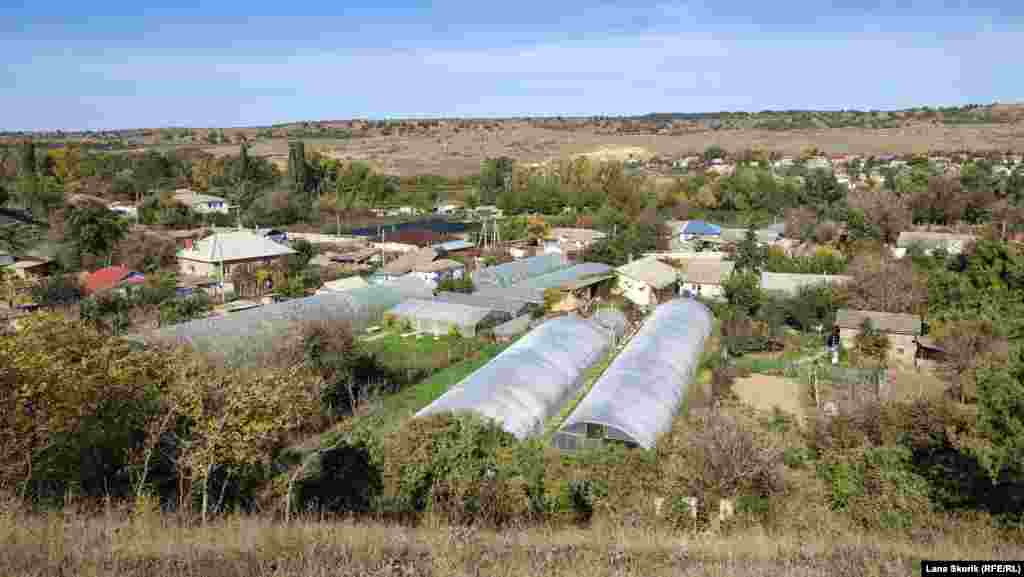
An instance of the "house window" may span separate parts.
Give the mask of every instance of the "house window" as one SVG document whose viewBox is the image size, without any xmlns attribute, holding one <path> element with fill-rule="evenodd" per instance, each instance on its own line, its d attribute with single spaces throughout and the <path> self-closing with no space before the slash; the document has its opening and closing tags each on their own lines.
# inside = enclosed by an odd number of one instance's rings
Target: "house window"
<svg viewBox="0 0 1024 577">
<path fill-rule="evenodd" d="M 599 424 L 587 423 L 586 426 L 586 437 L 590 439 L 600 439 L 604 438 L 606 434 L 606 430 L 605 426 Z"/>
</svg>

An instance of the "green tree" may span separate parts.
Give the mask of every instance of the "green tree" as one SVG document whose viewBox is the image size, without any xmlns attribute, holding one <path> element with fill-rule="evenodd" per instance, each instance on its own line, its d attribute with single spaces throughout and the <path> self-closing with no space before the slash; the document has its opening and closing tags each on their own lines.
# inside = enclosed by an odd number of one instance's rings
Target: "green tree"
<svg viewBox="0 0 1024 577">
<path fill-rule="evenodd" d="M 202 291 L 186 297 L 167 300 L 159 304 L 159 322 L 161 326 L 176 324 L 205 317 L 212 309 L 212 300 Z"/>
<path fill-rule="evenodd" d="M 755 227 L 751 224 L 747 231 L 744 239 L 737 247 L 735 263 L 735 270 L 743 272 L 749 272 L 760 274 L 765 265 L 767 258 L 767 254 L 765 249 L 759 245 L 756 235 Z"/>
<path fill-rule="evenodd" d="M 65 223 L 65 234 L 76 246 L 80 252 L 106 257 L 109 264 L 113 249 L 126 235 L 129 229 L 129 223 L 105 207 L 86 206 L 81 208 L 73 209 Z"/>
<path fill-rule="evenodd" d="M 833 173 L 826 169 L 819 168 L 808 174 L 805 179 L 803 193 L 803 202 L 817 209 L 820 213 L 837 205 L 845 199 L 847 191 L 845 186 L 840 184 Z"/>
<path fill-rule="evenodd" d="M 726 156 L 726 152 L 720 146 L 716 145 L 709 145 L 705 150 L 703 154 L 703 158 L 705 162 L 717 159 L 724 159 Z"/>
<path fill-rule="evenodd" d="M 737 271 L 729 275 L 723 282 L 722 287 L 724 295 L 729 304 L 751 317 L 755 316 L 762 303 L 763 295 L 760 286 L 760 277 L 757 273 Z"/>
<path fill-rule="evenodd" d="M 308 167 L 305 155 L 305 149 L 303 140 L 289 142 L 288 167 L 287 165 L 288 174 L 293 190 L 296 194 L 303 195 L 308 191 Z"/>
<path fill-rule="evenodd" d="M 1004 470 L 1008 469 L 1018 477 L 1024 473 L 1024 400 L 1024 353 L 1018 349 L 1007 362 L 987 366 L 978 371 L 977 389 L 978 395 L 978 431 L 984 437 L 971 443 L 971 451 L 978 456 L 994 480 Z"/>
<path fill-rule="evenodd" d="M 494 204 L 500 193 L 507 190 L 507 184 L 511 178 L 515 163 L 512 158 L 504 157 L 486 159 L 481 163 L 480 182 L 480 199 L 483 204 Z"/>
<path fill-rule="evenodd" d="M 290 270 L 292 274 L 296 274 L 302 271 L 309 263 L 311 259 L 315 257 L 318 252 L 317 247 L 305 239 L 297 239 L 291 243 L 291 248 L 297 252 L 290 259 Z"/>
</svg>

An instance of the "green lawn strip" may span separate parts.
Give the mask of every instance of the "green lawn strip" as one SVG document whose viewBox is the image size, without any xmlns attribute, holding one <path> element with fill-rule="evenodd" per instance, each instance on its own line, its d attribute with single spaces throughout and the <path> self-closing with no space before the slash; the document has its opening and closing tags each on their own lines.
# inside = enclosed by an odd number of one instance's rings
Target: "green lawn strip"
<svg viewBox="0 0 1024 577">
<path fill-rule="evenodd" d="M 396 429 L 406 419 L 438 398 L 451 387 L 490 361 L 508 346 L 507 344 L 487 344 L 477 348 L 477 354 L 474 358 L 461 361 L 442 370 L 414 385 L 409 386 L 394 394 L 384 397 L 381 406 L 372 413 L 354 417 L 344 424 L 345 429 L 367 428 L 378 435 L 384 435 Z"/>
<path fill-rule="evenodd" d="M 432 336 L 415 336 L 403 337 L 398 333 L 389 333 L 384 336 L 371 341 L 364 341 L 364 348 L 375 355 L 383 366 L 393 369 L 417 369 L 430 368 L 436 366 L 440 356 L 453 349 L 464 350 L 475 348 L 475 344 L 472 339 L 464 339 L 460 343 L 445 335 L 436 339 Z"/>
</svg>

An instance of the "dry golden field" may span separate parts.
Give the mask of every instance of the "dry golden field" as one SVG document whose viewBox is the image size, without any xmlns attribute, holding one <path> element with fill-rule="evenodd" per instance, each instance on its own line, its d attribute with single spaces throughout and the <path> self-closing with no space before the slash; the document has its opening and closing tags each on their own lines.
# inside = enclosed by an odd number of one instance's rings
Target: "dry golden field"
<svg viewBox="0 0 1024 577">
<path fill-rule="evenodd" d="M 908 154 L 934 151 L 989 150 L 1024 152 L 1024 123 L 951 125 L 921 123 L 897 128 L 880 129 L 846 128 L 780 131 L 772 130 L 729 130 L 694 132 L 678 134 L 608 134 L 586 126 L 571 130 L 558 130 L 531 125 L 524 121 L 501 121 L 496 129 L 474 128 L 456 131 L 450 126 L 418 132 L 339 139 L 306 139 L 307 148 L 314 147 L 335 158 L 365 160 L 386 172 L 399 175 L 434 174 L 455 177 L 478 173 L 481 159 L 507 155 L 525 164 L 578 154 L 605 152 L 604 156 L 650 156 L 673 157 L 702 151 L 713 144 L 732 151 L 754 148 L 794 155 L 811 145 L 829 154 Z M 258 140 L 251 149 L 252 154 L 267 157 L 283 165 L 287 158 L 287 139 Z M 220 154 L 237 154 L 237 144 L 203 146 L 204 150 Z"/>
</svg>

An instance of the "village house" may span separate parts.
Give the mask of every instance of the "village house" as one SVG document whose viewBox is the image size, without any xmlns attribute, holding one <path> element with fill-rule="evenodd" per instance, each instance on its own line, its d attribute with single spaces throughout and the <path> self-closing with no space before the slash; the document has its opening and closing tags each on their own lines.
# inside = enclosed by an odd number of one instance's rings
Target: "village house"
<svg viewBox="0 0 1024 577">
<path fill-rule="evenodd" d="M 870 322 L 872 327 L 889 338 L 890 346 L 888 355 L 890 362 L 912 367 L 918 354 L 918 342 L 922 329 L 922 320 L 915 315 L 846 309 L 839 309 L 836 315 L 836 323 L 839 327 L 842 345 L 847 349 L 854 348 L 856 336 L 860 334 L 866 320 Z"/>
<path fill-rule="evenodd" d="M 679 241 L 686 242 L 691 242 L 697 240 L 716 240 L 720 238 L 722 233 L 720 227 L 700 220 L 689 220 L 687 221 L 669 221 L 666 223 L 676 236 Z"/>
<path fill-rule="evenodd" d="M 655 258 L 648 257 L 631 262 L 616 269 L 618 280 L 615 292 L 637 305 L 645 307 L 653 306 L 671 299 L 678 293 L 678 275 L 676 269 L 659 261 Z"/>
<path fill-rule="evenodd" d="M 735 262 L 715 259 L 693 259 L 688 262 L 682 279 L 681 291 L 688 292 L 694 296 L 712 299 L 721 299 L 724 294 L 722 286 L 725 281 L 733 271 Z"/>
<path fill-rule="evenodd" d="M 195 212 L 201 214 L 208 214 L 212 213 L 229 214 L 229 206 L 226 199 L 220 197 L 198 193 L 188 189 L 178 189 L 173 194 L 174 200 Z"/>
<path fill-rule="evenodd" d="M 557 227 L 551 229 L 549 235 L 543 242 L 543 253 L 547 254 L 552 253 L 568 255 L 581 253 L 596 242 L 607 237 L 605 233 L 597 230 L 584 228 L 563 228 Z"/>
<path fill-rule="evenodd" d="M 52 259 L 33 256 L 18 257 L 5 253 L 0 253 L 0 267 L 10 272 L 16 277 L 22 280 L 35 280 L 45 277 L 49 274 L 52 262 Z"/>
<path fill-rule="evenodd" d="M 290 255 L 297 254 L 294 250 L 267 237 L 247 230 L 232 230 L 214 233 L 193 244 L 191 248 L 183 249 L 177 253 L 180 275 L 217 277 L 222 271 L 225 277 L 230 277 L 235 270 L 246 270 L 250 272 L 279 263 L 283 263 Z"/>
<path fill-rule="evenodd" d="M 85 275 L 82 284 L 83 294 L 90 295 L 113 290 L 122 290 L 129 285 L 138 285 L 144 283 L 145 279 L 142 273 L 136 272 L 122 266 L 108 266 L 89 273 Z"/>
<path fill-rule="evenodd" d="M 427 247 L 418 250 L 406 252 L 402 254 L 393 260 L 384 264 L 377 272 L 376 277 L 380 280 L 388 280 L 404 276 L 412 272 L 417 269 L 424 269 L 430 265 L 438 256 L 437 250 Z"/>
<path fill-rule="evenodd" d="M 461 280 L 465 275 L 465 265 L 457 261 L 450 259 L 439 259 L 431 262 L 416 263 L 410 273 L 411 275 L 421 279 L 427 283 L 433 288 L 436 288 L 439 283 L 446 280 Z"/>
</svg>

